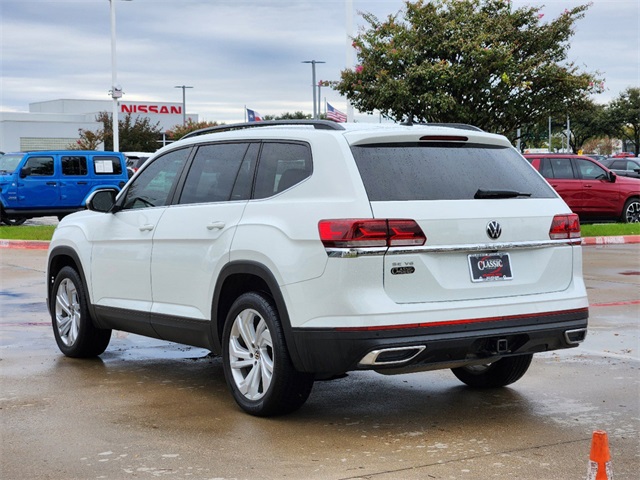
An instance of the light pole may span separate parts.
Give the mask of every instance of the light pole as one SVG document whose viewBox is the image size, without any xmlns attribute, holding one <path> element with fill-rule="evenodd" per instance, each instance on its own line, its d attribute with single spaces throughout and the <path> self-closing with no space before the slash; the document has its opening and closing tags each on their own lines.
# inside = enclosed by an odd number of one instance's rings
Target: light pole
<svg viewBox="0 0 640 480">
<path fill-rule="evenodd" d="M 188 88 L 194 88 L 193 86 L 179 85 L 181 86 L 176 86 L 173 88 L 181 88 L 182 90 L 182 106 L 183 122 L 183 126 L 186 125 L 186 101 L 185 90 Z"/>
<path fill-rule="evenodd" d="M 316 72 L 315 68 L 316 64 L 320 64 L 327 63 L 323 61 L 311 60 L 309 61 L 303 61 L 300 63 L 310 63 L 312 66 L 312 87 L 313 109 L 313 118 L 316 119 L 318 118 L 316 103 L 317 102 L 316 95 Z"/>
<path fill-rule="evenodd" d="M 118 102 L 123 93 L 122 88 L 117 82 L 116 49 L 116 19 L 115 0 L 109 0 L 110 4 L 111 43 L 111 56 L 112 78 L 112 85 L 111 94 L 113 101 L 112 126 L 113 136 L 113 151 L 118 152 L 119 150 L 119 133 Z"/>
</svg>

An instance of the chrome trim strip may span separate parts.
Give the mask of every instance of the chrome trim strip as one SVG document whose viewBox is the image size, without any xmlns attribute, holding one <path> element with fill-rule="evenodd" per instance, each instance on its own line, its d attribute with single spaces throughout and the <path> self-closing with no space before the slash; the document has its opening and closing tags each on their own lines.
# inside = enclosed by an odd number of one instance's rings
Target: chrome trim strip
<svg viewBox="0 0 640 480">
<path fill-rule="evenodd" d="M 331 258 L 354 258 L 363 256 L 398 255 L 428 253 L 477 252 L 486 251 L 499 251 L 523 249 L 529 249 L 548 248 L 562 246 L 577 246 L 581 245 L 581 238 L 569 239 L 523 242 L 509 242 L 477 244 L 445 245 L 410 247 L 398 247 L 354 248 L 326 248 L 327 255 Z"/>
</svg>

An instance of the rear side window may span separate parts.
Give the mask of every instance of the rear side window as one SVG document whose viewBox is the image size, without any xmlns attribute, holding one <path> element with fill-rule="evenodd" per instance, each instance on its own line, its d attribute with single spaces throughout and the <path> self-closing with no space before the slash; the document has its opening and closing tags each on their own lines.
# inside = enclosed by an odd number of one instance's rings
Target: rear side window
<svg viewBox="0 0 640 480">
<path fill-rule="evenodd" d="M 430 144 L 422 143 L 402 143 L 353 146 L 352 151 L 370 201 L 451 200 L 461 200 L 472 199 L 478 190 L 506 190 L 529 194 L 531 198 L 552 198 L 556 196 L 550 186 L 533 171 L 527 161 L 513 149 L 506 147 L 498 147 L 476 144 L 456 144 L 435 142 Z"/>
<path fill-rule="evenodd" d="M 43 156 L 41 157 L 30 157 L 25 164 L 25 168 L 26 167 L 31 169 L 30 176 L 53 176 L 54 172 L 54 161 L 53 157 Z"/>
<path fill-rule="evenodd" d="M 94 170 L 95 174 L 100 175 L 118 175 L 122 174 L 122 163 L 120 158 L 113 156 L 95 156 L 93 160 L 94 166 Z"/>
<path fill-rule="evenodd" d="M 312 171 L 312 159 L 309 145 L 300 143 L 265 142 L 262 147 L 259 162 L 253 199 L 266 198 L 283 191 L 295 185 L 311 175 Z"/>
<path fill-rule="evenodd" d="M 243 160 L 249 145 L 245 143 L 231 143 L 227 144 L 219 144 L 203 145 L 198 148 L 186 179 L 179 203 L 184 204 L 228 201 L 230 197 Z"/>
<path fill-rule="evenodd" d="M 542 160 L 542 168 L 541 172 L 545 178 L 566 179 L 575 179 L 571 159 L 567 158 L 546 158 Z"/>
<path fill-rule="evenodd" d="M 82 176 L 87 175 L 87 160 L 86 156 L 62 156 L 61 159 L 62 171 L 63 175 L 72 176 Z"/>
</svg>

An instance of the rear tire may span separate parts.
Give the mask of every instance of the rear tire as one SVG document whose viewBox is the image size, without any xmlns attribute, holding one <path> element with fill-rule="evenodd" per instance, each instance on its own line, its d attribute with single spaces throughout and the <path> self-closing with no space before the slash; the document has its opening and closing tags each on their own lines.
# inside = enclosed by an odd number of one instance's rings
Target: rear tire
<svg viewBox="0 0 640 480">
<path fill-rule="evenodd" d="M 225 378 L 235 400 L 241 408 L 250 414 L 258 416 L 270 416 L 290 413 L 300 408 L 309 396 L 313 385 L 314 375 L 296 371 L 291 361 L 277 310 L 271 298 L 261 293 L 251 292 L 242 295 L 233 303 L 226 320 L 223 333 L 223 363 Z"/>
<path fill-rule="evenodd" d="M 476 388 L 496 388 L 505 386 L 513 383 L 520 379 L 527 371 L 533 358 L 533 354 L 528 354 L 511 357 L 506 357 L 492 363 L 484 365 L 476 365 L 454 368 L 451 370 L 457 378 L 468 386 Z"/>
<path fill-rule="evenodd" d="M 51 312 L 54 335 L 59 348 L 64 355 L 76 358 L 82 358 L 98 356 L 105 351 L 109 343 L 111 335 L 111 329 L 100 329 L 94 326 L 88 310 L 88 301 L 81 278 L 74 268 L 68 266 L 61 269 L 55 279 L 52 291 L 51 306 Z"/>
<path fill-rule="evenodd" d="M 633 198 L 628 200 L 625 204 L 623 211 L 622 217 L 621 219 L 623 223 L 636 223 L 640 222 L 640 199 L 637 198 Z"/>
</svg>

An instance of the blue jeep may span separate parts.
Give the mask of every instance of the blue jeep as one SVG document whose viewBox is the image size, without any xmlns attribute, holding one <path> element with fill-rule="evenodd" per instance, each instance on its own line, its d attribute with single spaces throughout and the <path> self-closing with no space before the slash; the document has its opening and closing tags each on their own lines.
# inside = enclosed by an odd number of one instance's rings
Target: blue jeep
<svg viewBox="0 0 640 480">
<path fill-rule="evenodd" d="M 0 186 L 1 222 L 10 225 L 20 225 L 30 218 L 46 216 L 56 216 L 60 219 L 66 215 L 84 209 L 87 198 L 94 190 L 108 188 L 118 191 L 124 186 L 128 179 L 125 157 L 121 153 L 98 151 L 84 151 L 69 150 L 65 151 L 44 151 L 9 153 L 0 157 Z"/>
</svg>

